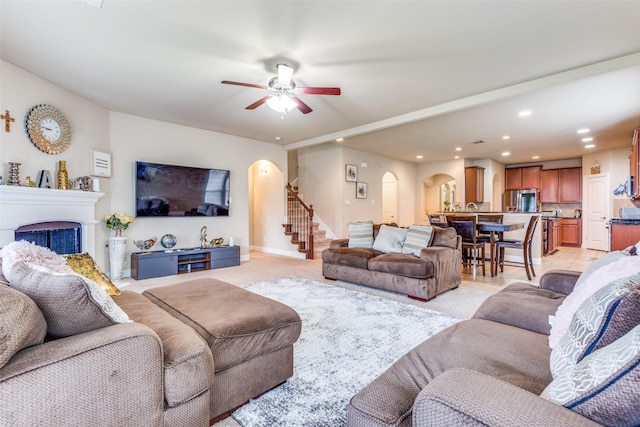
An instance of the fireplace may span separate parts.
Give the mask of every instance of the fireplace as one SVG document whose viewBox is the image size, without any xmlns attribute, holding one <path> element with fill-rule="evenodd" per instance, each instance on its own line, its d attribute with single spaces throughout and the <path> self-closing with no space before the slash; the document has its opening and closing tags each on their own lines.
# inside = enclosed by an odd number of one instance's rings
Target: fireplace
<svg viewBox="0 0 640 427">
<path fill-rule="evenodd" d="M 16 239 L 16 231 L 38 231 L 33 229 L 42 228 L 32 225 L 42 223 L 62 223 L 66 224 L 63 229 L 73 222 L 78 231 L 79 252 L 87 252 L 95 258 L 96 243 L 95 238 L 95 228 L 98 223 L 95 216 L 95 204 L 104 193 L 84 191 L 36 188 L 2 185 L 0 189 L 0 248 Z"/>
</svg>

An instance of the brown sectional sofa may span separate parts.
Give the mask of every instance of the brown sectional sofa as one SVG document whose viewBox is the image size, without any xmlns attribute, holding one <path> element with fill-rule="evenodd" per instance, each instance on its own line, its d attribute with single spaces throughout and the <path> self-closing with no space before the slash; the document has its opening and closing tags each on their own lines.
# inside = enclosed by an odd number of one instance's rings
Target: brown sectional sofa
<svg viewBox="0 0 640 427">
<path fill-rule="evenodd" d="M 512 284 L 487 299 L 471 319 L 462 321 L 433 336 L 403 356 L 387 370 L 353 397 L 348 408 L 347 427 L 397 426 L 554 426 L 637 425 L 640 419 L 639 390 L 637 386 L 639 357 L 637 352 L 629 362 L 611 373 L 604 383 L 592 389 L 580 390 L 592 380 L 579 375 L 603 372 L 603 368 L 586 368 L 580 365 L 600 359 L 607 360 L 619 358 L 591 353 L 557 378 L 553 374 L 553 358 L 549 343 L 549 319 L 572 290 L 581 273 L 557 270 L 546 273 L 541 279 L 539 287 L 524 283 Z M 572 324 L 571 334 L 592 334 L 592 344 L 577 349 L 591 348 L 600 339 L 607 342 L 606 334 L 617 334 L 610 341 L 626 334 L 636 340 L 636 352 L 640 347 L 640 317 L 639 313 L 640 289 L 640 273 L 625 279 L 628 283 L 619 286 L 630 288 L 629 294 L 606 290 L 606 310 L 591 310 L 592 299 L 579 308 L 590 312 L 604 312 L 602 323 L 597 323 L 587 315 L 581 321 L 595 323 L 586 327 Z M 552 384 L 568 385 L 578 390 L 559 388 L 564 393 L 576 392 L 573 403 L 562 405 L 541 396 L 553 396 Z M 620 348 L 628 348 L 624 342 Z"/>
<path fill-rule="evenodd" d="M 461 282 L 461 241 L 454 228 L 445 228 L 433 227 L 434 236 L 430 246 L 422 249 L 419 256 L 403 253 L 384 253 L 372 248 L 348 248 L 349 239 L 337 239 L 332 241 L 329 248 L 322 252 L 322 270 L 325 278 L 331 280 L 342 280 L 409 295 L 410 297 L 422 300 L 428 300 L 446 291 L 458 287 Z M 374 225 L 374 238 L 375 238 L 381 225 Z"/>
</svg>

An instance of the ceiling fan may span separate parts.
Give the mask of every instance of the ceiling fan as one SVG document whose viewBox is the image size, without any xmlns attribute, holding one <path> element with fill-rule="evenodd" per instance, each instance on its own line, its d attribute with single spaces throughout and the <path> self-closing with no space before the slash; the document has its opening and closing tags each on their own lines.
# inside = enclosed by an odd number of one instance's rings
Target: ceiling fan
<svg viewBox="0 0 640 427">
<path fill-rule="evenodd" d="M 247 106 L 245 109 L 252 110 L 265 103 L 275 110 L 284 114 L 294 108 L 298 108 L 304 115 L 309 113 L 313 110 L 295 95 L 301 94 L 328 95 L 341 95 L 341 88 L 325 87 L 296 87 L 294 80 L 292 78 L 294 69 L 285 64 L 277 64 L 278 75 L 270 80 L 267 86 L 254 84 L 223 80 L 221 84 L 230 84 L 268 90 L 274 93 L 266 96 Z"/>
</svg>

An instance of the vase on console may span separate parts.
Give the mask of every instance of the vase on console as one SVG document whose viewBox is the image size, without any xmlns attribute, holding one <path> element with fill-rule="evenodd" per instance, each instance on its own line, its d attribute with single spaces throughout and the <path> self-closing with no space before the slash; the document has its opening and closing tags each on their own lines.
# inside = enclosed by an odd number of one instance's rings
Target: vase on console
<svg viewBox="0 0 640 427">
<path fill-rule="evenodd" d="M 126 249 L 127 238 L 121 236 L 121 230 L 116 230 L 116 236 L 109 237 L 109 247 L 110 277 L 111 281 L 118 281 L 122 279 Z"/>
</svg>

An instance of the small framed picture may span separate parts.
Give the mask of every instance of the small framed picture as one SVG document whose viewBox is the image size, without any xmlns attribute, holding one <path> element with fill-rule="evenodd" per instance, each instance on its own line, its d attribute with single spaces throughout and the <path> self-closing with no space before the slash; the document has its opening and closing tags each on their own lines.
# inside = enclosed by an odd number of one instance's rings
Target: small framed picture
<svg viewBox="0 0 640 427">
<path fill-rule="evenodd" d="M 367 183 L 361 182 L 357 182 L 356 185 L 356 198 L 359 199 L 366 199 L 367 197 Z"/>
<path fill-rule="evenodd" d="M 102 152 L 97 150 L 91 150 L 91 168 L 90 175 L 100 177 L 111 177 L 111 153 Z"/>
<path fill-rule="evenodd" d="M 357 180 L 357 176 L 358 170 L 356 165 L 345 164 L 345 181 L 350 182 L 356 182 Z"/>
</svg>

